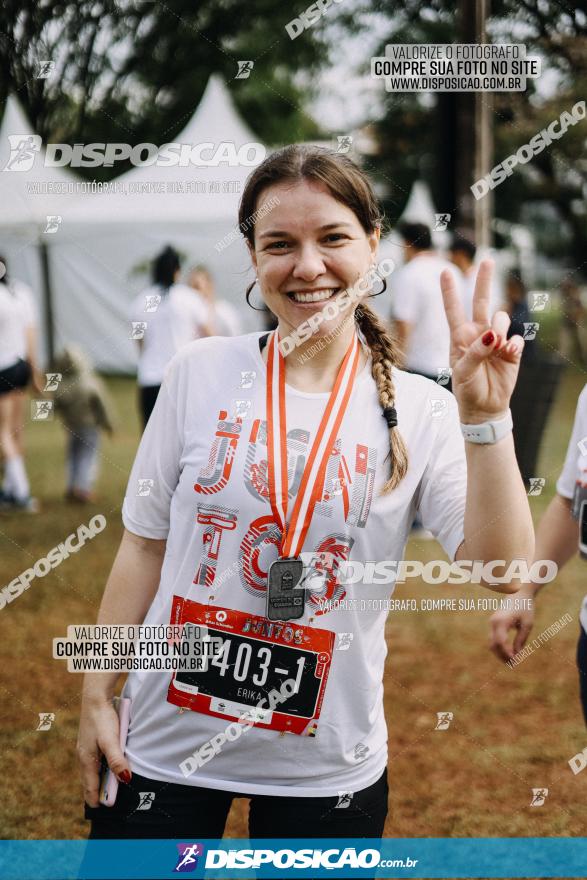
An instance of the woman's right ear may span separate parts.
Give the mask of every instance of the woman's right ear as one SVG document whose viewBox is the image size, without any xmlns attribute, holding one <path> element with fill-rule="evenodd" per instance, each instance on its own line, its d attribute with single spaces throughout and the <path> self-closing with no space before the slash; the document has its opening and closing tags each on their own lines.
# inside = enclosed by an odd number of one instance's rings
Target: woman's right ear
<svg viewBox="0 0 587 880">
<path fill-rule="evenodd" d="M 247 240 L 247 245 L 249 252 L 252 264 L 256 273 L 257 269 L 257 261 L 255 249 L 251 242 Z"/>
</svg>

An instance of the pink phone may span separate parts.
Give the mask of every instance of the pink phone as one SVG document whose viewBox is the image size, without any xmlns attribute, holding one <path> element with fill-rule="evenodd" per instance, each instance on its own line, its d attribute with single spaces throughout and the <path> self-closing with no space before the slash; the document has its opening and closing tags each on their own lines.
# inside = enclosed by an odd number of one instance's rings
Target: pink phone
<svg viewBox="0 0 587 880">
<path fill-rule="evenodd" d="M 113 806 L 116 800 L 119 783 L 117 776 L 107 765 L 104 757 L 103 759 L 104 763 L 102 773 L 99 796 L 99 802 L 106 806 Z M 113 701 L 119 717 L 119 740 L 120 746 L 124 755 L 129 725 L 131 701 L 129 698 L 117 698 Z"/>
</svg>

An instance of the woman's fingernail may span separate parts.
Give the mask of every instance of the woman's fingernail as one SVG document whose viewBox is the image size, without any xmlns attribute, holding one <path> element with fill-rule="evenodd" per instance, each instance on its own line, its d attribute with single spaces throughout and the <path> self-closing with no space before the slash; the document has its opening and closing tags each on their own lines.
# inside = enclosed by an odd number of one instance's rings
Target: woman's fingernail
<svg viewBox="0 0 587 880">
<path fill-rule="evenodd" d="M 489 346 L 494 342 L 495 338 L 495 334 L 490 330 L 482 337 L 482 341 L 485 346 Z"/>
<path fill-rule="evenodd" d="M 126 770 L 124 770 L 119 774 L 119 778 L 122 782 L 126 784 L 130 783 L 131 779 L 131 775 L 130 771 Z"/>
</svg>

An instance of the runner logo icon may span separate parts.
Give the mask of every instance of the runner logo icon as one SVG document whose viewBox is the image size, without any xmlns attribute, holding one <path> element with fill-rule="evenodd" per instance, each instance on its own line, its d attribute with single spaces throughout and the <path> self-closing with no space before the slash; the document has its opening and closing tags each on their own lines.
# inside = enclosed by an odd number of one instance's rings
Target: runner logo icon
<svg viewBox="0 0 587 880">
<path fill-rule="evenodd" d="M 182 843 L 177 844 L 178 854 L 178 860 L 173 872 L 192 872 L 196 869 L 198 862 L 198 858 L 203 855 L 204 849 L 203 845 L 199 843 Z"/>
</svg>

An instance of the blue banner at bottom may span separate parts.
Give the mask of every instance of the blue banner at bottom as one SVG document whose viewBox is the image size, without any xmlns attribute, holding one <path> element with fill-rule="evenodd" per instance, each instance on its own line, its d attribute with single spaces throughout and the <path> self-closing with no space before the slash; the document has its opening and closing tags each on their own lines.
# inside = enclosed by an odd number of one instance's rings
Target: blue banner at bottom
<svg viewBox="0 0 587 880">
<path fill-rule="evenodd" d="M 469 878 L 585 878 L 587 874 L 587 838 L 468 838 L 352 839 L 244 839 L 192 840 L 0 841 L 0 880 L 155 880 L 164 880 L 182 875 L 188 878 L 244 878 L 337 878 Z"/>
</svg>

